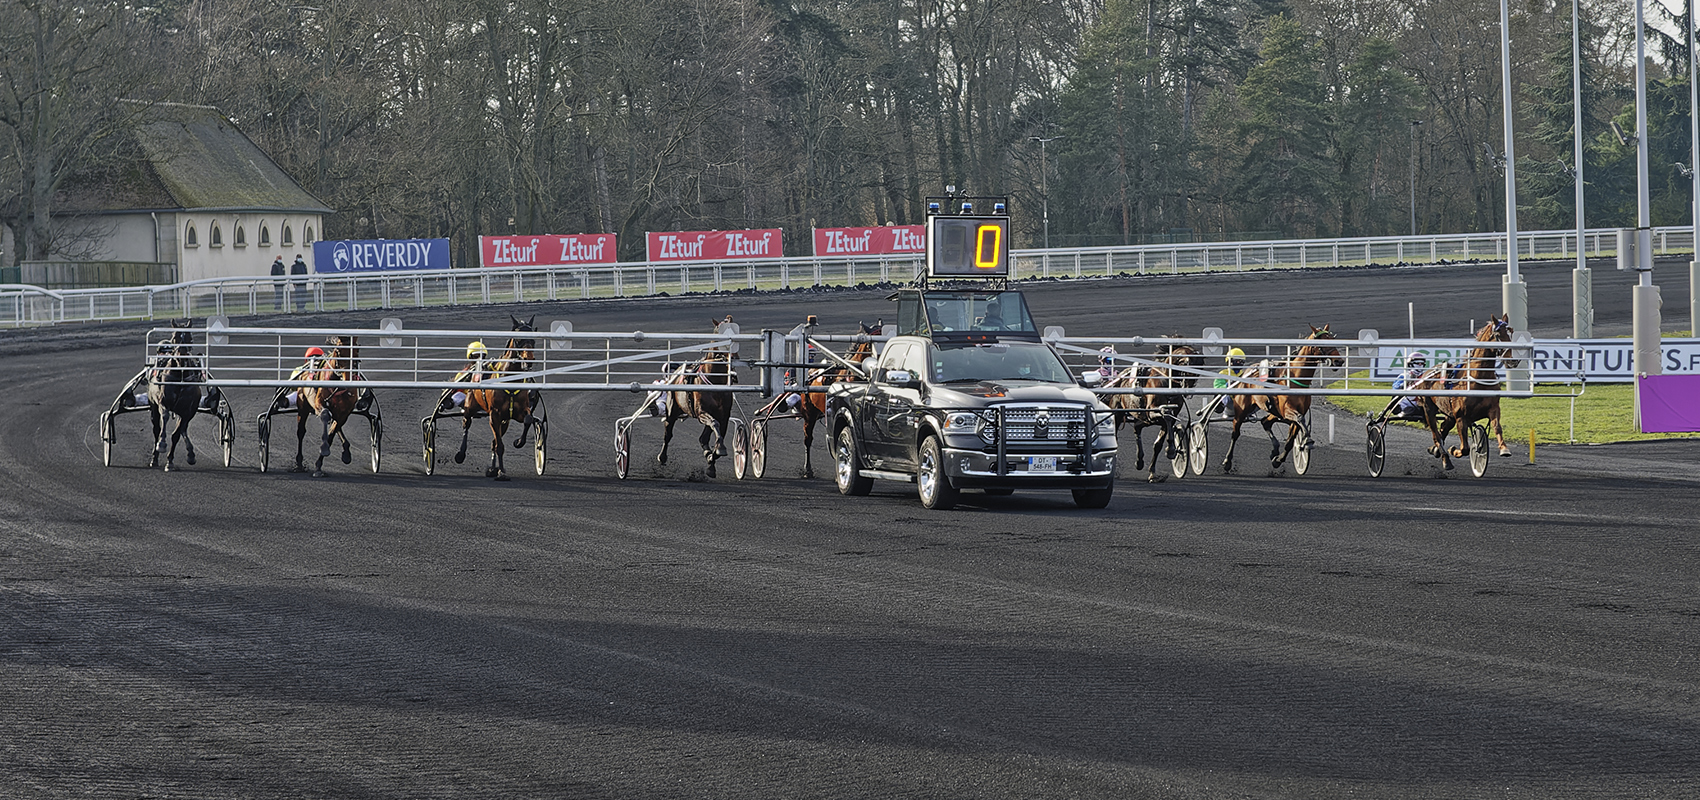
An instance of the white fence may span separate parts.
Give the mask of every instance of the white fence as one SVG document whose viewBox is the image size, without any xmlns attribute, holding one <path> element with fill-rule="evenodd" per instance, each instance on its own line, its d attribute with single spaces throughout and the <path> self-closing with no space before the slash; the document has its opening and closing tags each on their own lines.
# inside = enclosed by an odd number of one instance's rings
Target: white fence
<svg viewBox="0 0 1700 800">
<path fill-rule="evenodd" d="M 167 286 L 51 291 L 21 285 L 0 285 L 0 328 L 82 321 L 261 315 L 303 309 L 317 312 L 623 297 L 910 282 L 925 263 L 919 256 L 845 258 L 800 257 L 748 262 L 651 263 L 311 276 L 305 283 L 284 282 L 270 276 L 200 280 Z M 1016 279 L 1347 267 L 1383 264 L 1505 259 L 1505 234 L 1466 235 L 1184 244 L 1015 251 L 1012 277 Z M 1517 245 L 1521 259 L 1574 259 L 1578 240 L 1574 231 L 1520 232 Z M 1657 255 L 1693 252 L 1693 230 L 1685 227 L 1655 229 L 1654 240 Z M 1588 231 L 1583 244 L 1590 256 L 1615 255 L 1615 228 Z"/>
</svg>

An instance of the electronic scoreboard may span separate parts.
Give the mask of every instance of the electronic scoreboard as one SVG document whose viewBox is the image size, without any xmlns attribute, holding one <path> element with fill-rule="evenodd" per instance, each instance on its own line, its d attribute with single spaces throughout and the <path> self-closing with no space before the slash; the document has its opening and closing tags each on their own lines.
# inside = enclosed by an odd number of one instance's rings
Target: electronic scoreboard
<svg viewBox="0 0 1700 800">
<path fill-rule="evenodd" d="M 1005 198 L 948 198 L 929 198 L 926 232 L 927 250 L 927 276 L 935 278 L 974 279 L 978 278 L 1007 279 L 1010 273 L 1010 219 Z M 994 213 L 975 213 L 977 203 L 981 203 Z M 946 213 L 944 203 L 950 203 Z"/>
</svg>

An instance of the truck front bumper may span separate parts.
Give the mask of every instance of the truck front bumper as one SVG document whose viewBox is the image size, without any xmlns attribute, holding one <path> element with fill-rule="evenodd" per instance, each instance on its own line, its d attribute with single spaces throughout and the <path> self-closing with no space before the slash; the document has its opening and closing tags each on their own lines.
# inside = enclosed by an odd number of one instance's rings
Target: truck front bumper
<svg viewBox="0 0 1700 800">
<path fill-rule="evenodd" d="M 946 448 L 942 453 L 945 471 L 953 488 L 1099 489 L 1110 486 L 1113 482 L 1116 462 L 1116 450 L 1096 451 L 1084 459 L 1080 453 L 1042 455 L 1004 455 L 1004 473 L 999 475 L 997 454 L 977 450 Z"/>
</svg>

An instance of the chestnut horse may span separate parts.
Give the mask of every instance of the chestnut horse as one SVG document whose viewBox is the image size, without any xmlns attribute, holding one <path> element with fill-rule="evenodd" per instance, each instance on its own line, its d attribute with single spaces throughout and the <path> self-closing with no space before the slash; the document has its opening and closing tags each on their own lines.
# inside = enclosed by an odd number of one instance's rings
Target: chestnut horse
<svg viewBox="0 0 1700 800">
<path fill-rule="evenodd" d="M 453 461 L 461 464 L 465 459 L 470 427 L 476 414 L 488 414 L 492 434 L 491 461 L 485 475 L 498 481 L 509 481 L 504 462 L 505 449 L 502 439 L 512 421 L 522 424 L 521 434 L 514 442 L 514 448 L 523 447 L 527 433 L 535 421 L 532 416 L 535 390 L 514 382 L 510 388 L 468 389 L 464 403 L 463 424 L 463 437 Z M 509 339 L 501 356 L 467 378 L 474 383 L 527 372 L 535 359 L 536 339 L 531 337 L 515 337 Z M 535 332 L 535 316 L 523 322 L 510 314 L 514 332 Z"/>
<path fill-rule="evenodd" d="M 795 410 L 804 427 L 803 442 L 805 450 L 803 478 L 816 477 L 812 467 L 812 448 L 815 427 L 826 414 L 826 393 L 822 391 L 810 392 L 791 392 L 782 394 L 755 413 L 758 420 L 783 413 L 790 404 L 795 403 Z M 844 380 L 855 380 L 854 372 L 835 361 L 829 364 L 809 369 L 806 379 L 809 387 L 823 388 Z M 841 357 L 845 360 L 858 365 L 873 354 L 872 340 L 855 342 Z M 859 322 L 861 336 L 878 336 L 884 324 L 878 322 L 873 328 Z"/>
<path fill-rule="evenodd" d="M 1501 458 L 1510 455 L 1500 422 L 1500 398 L 1496 396 L 1424 396 L 1423 403 L 1425 422 L 1434 438 L 1429 454 L 1441 458 L 1447 470 L 1454 469 L 1450 458 L 1467 458 L 1470 453 L 1468 430 L 1473 423 L 1485 419 L 1491 423 Z M 1471 350 L 1462 366 L 1449 366 L 1432 369 L 1408 388 L 1434 390 L 1477 390 L 1494 391 L 1502 387 L 1497 372 L 1502 361 L 1508 366 L 1518 361 L 1506 355 L 1507 347 L 1478 347 Z M 1481 342 L 1510 342 L 1514 332 L 1506 315 L 1493 317 L 1476 332 L 1475 340 Z M 1455 426 L 1461 443 L 1448 453 L 1443 440 Z"/>
<path fill-rule="evenodd" d="M 1148 427 L 1159 427 L 1161 432 L 1153 447 L 1147 481 L 1155 483 L 1167 479 L 1157 471 L 1158 456 L 1170 445 L 1172 432 L 1184 403 L 1184 395 L 1165 393 L 1109 394 L 1105 399 L 1106 405 L 1115 410 L 1118 431 L 1123 424 L 1132 425 L 1136 451 L 1136 470 L 1147 468 L 1141 432 Z M 1155 365 L 1138 365 L 1125 369 L 1103 384 L 1102 388 L 1174 389 L 1195 387 L 1198 377 L 1174 367 L 1202 367 L 1203 356 L 1192 345 L 1158 345 Z M 1186 456 L 1167 451 L 1166 456 L 1171 459 Z"/>
<path fill-rule="evenodd" d="M 159 346 L 148 374 L 147 395 L 155 440 L 149 467 L 157 467 L 160 453 L 166 453 L 165 471 L 172 471 L 176 445 L 181 438 L 187 450 L 186 459 L 191 466 L 197 461 L 188 430 L 190 422 L 196 414 L 200 403 L 203 374 L 195 358 L 190 355 L 189 345 L 192 340 L 188 329 L 192 323 L 188 320 L 174 321 L 172 325 L 174 330 L 169 339 Z M 167 432 L 172 414 L 179 418 L 175 429 Z"/>
<path fill-rule="evenodd" d="M 1234 451 L 1243 423 L 1254 411 L 1261 410 L 1265 415 L 1260 422 L 1271 440 L 1270 473 L 1274 474 L 1292 452 L 1301 430 L 1308 434 L 1308 412 L 1312 403 L 1311 395 L 1289 394 L 1231 395 L 1227 403 L 1233 425 L 1230 444 L 1222 465 L 1224 472 L 1231 471 Z M 1344 359 L 1338 347 L 1308 343 L 1300 348 L 1293 357 L 1270 369 L 1266 381 L 1287 387 L 1303 389 L 1311 389 L 1318 367 L 1343 365 Z M 1308 340 L 1331 340 L 1336 338 L 1329 325 L 1318 328 L 1312 325 Z M 1272 431 L 1276 421 L 1288 424 L 1288 433 L 1284 446 Z"/>
<path fill-rule="evenodd" d="M 672 437 L 674 424 L 682 418 L 694 418 L 705 426 L 700 438 L 706 464 L 707 477 L 716 477 L 716 460 L 726 454 L 724 439 L 734 402 L 732 392 L 670 391 L 664 423 L 664 441 L 656 462 L 666 465 L 668 446 Z M 731 364 L 731 352 L 727 350 L 710 350 L 696 363 L 680 370 L 668 378 L 664 383 L 688 385 L 735 385 L 737 380 Z M 718 332 L 720 321 L 710 321 Z"/>
<path fill-rule="evenodd" d="M 359 391 L 353 387 L 300 387 L 297 405 L 298 422 L 297 433 L 298 445 L 296 463 L 292 472 L 304 472 L 303 443 L 309 415 L 317 415 L 324 421 L 324 433 L 319 454 L 313 473 L 314 477 L 324 477 L 323 462 L 331 450 L 333 440 L 343 429 L 359 398 Z M 304 380 L 324 382 L 358 381 L 359 345 L 356 337 L 335 336 L 326 341 L 331 349 L 318 369 L 307 371 L 302 376 Z M 341 460 L 346 464 L 352 460 L 346 435 L 344 433 Z"/>
</svg>

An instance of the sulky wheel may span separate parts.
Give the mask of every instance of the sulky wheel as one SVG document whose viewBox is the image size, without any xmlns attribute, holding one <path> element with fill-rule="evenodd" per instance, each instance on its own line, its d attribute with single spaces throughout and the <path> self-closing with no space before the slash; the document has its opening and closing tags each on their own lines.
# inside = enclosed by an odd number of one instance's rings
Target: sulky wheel
<svg viewBox="0 0 1700 800">
<path fill-rule="evenodd" d="M 538 421 L 534 444 L 534 464 L 536 474 L 540 476 L 545 475 L 547 462 L 547 446 L 548 426 L 547 419 Z"/>
<path fill-rule="evenodd" d="M 234 420 L 228 415 L 219 415 L 219 435 L 224 467 L 229 467 L 233 461 L 234 439 Z"/>
<path fill-rule="evenodd" d="M 435 465 L 435 441 L 436 427 L 434 418 L 428 418 L 422 422 L 423 454 L 426 475 L 434 475 Z"/>
<path fill-rule="evenodd" d="M 262 414 L 257 421 L 259 448 L 259 471 L 263 473 L 269 470 L 269 440 L 272 426 L 270 415 Z"/>
<path fill-rule="evenodd" d="M 1190 457 L 1190 449 L 1188 444 L 1189 434 L 1189 427 L 1183 424 L 1176 423 L 1170 427 L 1167 437 L 1170 471 L 1174 478 L 1184 478 L 1187 473 Z"/>
<path fill-rule="evenodd" d="M 1369 471 L 1372 477 L 1380 477 L 1383 473 L 1385 462 L 1385 433 L 1383 425 L 1370 425 L 1367 430 L 1367 451 Z"/>
<path fill-rule="evenodd" d="M 112 463 L 112 453 L 115 440 L 115 422 L 110 412 L 103 412 L 100 417 L 100 434 L 102 442 L 103 465 L 110 467 Z"/>
<path fill-rule="evenodd" d="M 1307 425 L 1301 425 L 1299 438 L 1295 441 L 1295 448 L 1292 454 L 1292 460 L 1296 475 L 1305 475 L 1308 471 L 1311 459 L 1311 450 L 1314 443 Z"/>
<path fill-rule="evenodd" d="M 759 479 L 765 475 L 766 439 L 767 422 L 757 421 L 752 427 L 750 442 L 750 463 L 753 477 Z"/>
<path fill-rule="evenodd" d="M 626 427 L 616 424 L 615 444 L 616 458 L 615 457 L 616 474 L 618 478 L 623 480 L 628 477 L 630 461 L 630 439 L 629 432 Z"/>
<path fill-rule="evenodd" d="M 373 473 L 379 473 L 381 468 L 382 426 L 381 419 L 375 415 L 370 418 L 371 430 L 371 468 Z"/>
<path fill-rule="evenodd" d="M 1488 434 L 1484 425 L 1478 424 L 1472 424 L 1468 432 L 1468 439 L 1471 449 L 1469 458 L 1472 474 L 1476 477 L 1481 477 L 1485 474 L 1490 457 L 1488 446 Z"/>
<path fill-rule="evenodd" d="M 1202 475 L 1207 465 L 1208 459 L 1208 431 L 1207 422 L 1202 419 L 1191 424 L 1188 436 L 1188 455 L 1190 471 L 1195 475 Z"/>
<path fill-rule="evenodd" d="M 750 452 L 750 435 L 749 426 L 741 420 L 733 418 L 730 422 L 732 430 L 732 451 L 734 478 L 741 480 L 746 477 Z"/>
</svg>

